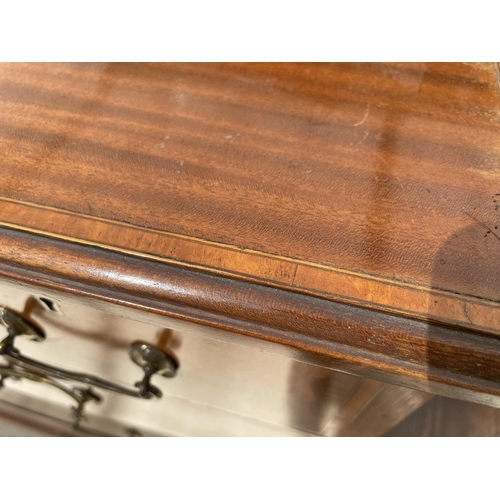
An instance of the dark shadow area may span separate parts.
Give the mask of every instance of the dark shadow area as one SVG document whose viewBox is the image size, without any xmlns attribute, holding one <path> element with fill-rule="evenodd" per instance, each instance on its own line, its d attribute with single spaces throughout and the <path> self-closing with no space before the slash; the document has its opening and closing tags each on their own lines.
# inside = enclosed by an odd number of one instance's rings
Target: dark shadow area
<svg viewBox="0 0 500 500">
<path fill-rule="evenodd" d="M 500 437 L 500 410 L 486 406 L 442 397 L 436 397 L 415 412 L 386 434 L 387 437 Z"/>
<path fill-rule="evenodd" d="M 497 385 L 499 381 L 489 368 L 483 368 L 480 357 L 482 347 L 480 343 L 482 339 L 489 343 L 500 342 L 492 336 L 484 335 L 466 330 L 468 322 L 473 329 L 480 330 L 479 324 L 488 323 L 500 323 L 499 319 L 500 309 L 493 309 L 489 318 L 485 317 L 484 311 L 476 306 L 485 298 L 497 300 L 500 289 L 500 241 L 495 223 L 482 221 L 468 215 L 472 223 L 462 230 L 453 234 L 440 249 L 435 259 L 433 269 L 433 289 L 437 291 L 453 291 L 467 289 L 468 294 L 464 294 L 461 308 L 453 311 L 456 317 L 462 316 L 462 321 L 457 321 L 457 333 L 459 342 L 465 340 L 467 336 L 474 337 L 471 341 L 479 354 L 460 360 L 452 350 L 448 353 L 437 347 L 443 331 L 439 326 L 430 324 L 428 328 L 427 363 L 430 370 L 442 370 L 486 380 Z M 500 436 L 500 410 L 483 404 L 478 404 L 449 397 L 436 396 L 430 401 L 385 435 L 395 437 L 439 437 Z M 429 302 L 429 317 L 438 320 L 444 311 L 439 298 L 434 297 Z M 492 217 L 500 219 L 500 213 L 496 212 Z M 455 345 L 449 348 L 458 350 L 459 346 Z M 443 324 L 446 318 L 442 318 Z"/>
</svg>

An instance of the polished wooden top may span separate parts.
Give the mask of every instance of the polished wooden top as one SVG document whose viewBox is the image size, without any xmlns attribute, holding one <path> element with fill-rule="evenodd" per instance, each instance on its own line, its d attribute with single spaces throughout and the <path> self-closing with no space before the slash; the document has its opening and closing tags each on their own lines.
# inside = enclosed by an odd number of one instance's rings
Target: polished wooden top
<svg viewBox="0 0 500 500">
<path fill-rule="evenodd" d="M 0 225 L 87 244 L 243 280 L 422 319 L 426 318 L 489 332 L 500 333 L 500 94 L 497 67 L 493 64 L 4 64 L 0 65 Z"/>
</svg>

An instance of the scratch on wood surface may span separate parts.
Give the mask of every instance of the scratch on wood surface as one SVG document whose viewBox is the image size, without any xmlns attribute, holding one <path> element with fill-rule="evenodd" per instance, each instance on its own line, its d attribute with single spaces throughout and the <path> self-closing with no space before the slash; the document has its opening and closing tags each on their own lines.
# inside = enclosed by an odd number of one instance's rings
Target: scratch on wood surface
<svg viewBox="0 0 500 500">
<path fill-rule="evenodd" d="M 298 264 L 295 264 L 295 267 L 293 276 L 291 282 L 292 285 L 294 285 L 297 272 L 298 268 Z"/>
<path fill-rule="evenodd" d="M 363 124 L 366 120 L 369 114 L 370 108 L 369 104 L 368 106 L 362 119 L 362 120 L 354 124 L 353 126 L 356 127 Z"/>
<path fill-rule="evenodd" d="M 370 132 L 366 131 L 363 138 L 355 144 L 355 148 L 356 147 L 364 142 L 369 135 L 369 133 Z"/>
<path fill-rule="evenodd" d="M 467 302 L 464 302 L 464 313 L 470 323 L 472 324 L 472 321 L 470 317 L 469 316 L 467 308 Z"/>
<path fill-rule="evenodd" d="M 493 235 L 498 241 L 500 241 L 500 237 L 488 226 L 470 214 L 466 212 L 464 212 L 467 216 L 474 220 L 475 222 L 488 231 L 488 233 Z"/>
<path fill-rule="evenodd" d="M 375 152 L 375 156 L 383 163 L 388 167 L 390 167 L 390 166 L 387 160 L 384 159 L 382 154 L 378 152 Z"/>
</svg>

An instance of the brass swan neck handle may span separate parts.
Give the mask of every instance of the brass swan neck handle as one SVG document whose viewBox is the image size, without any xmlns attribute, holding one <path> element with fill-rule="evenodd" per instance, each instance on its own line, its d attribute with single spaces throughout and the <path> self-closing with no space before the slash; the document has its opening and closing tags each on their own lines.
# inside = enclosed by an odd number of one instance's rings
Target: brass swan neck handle
<svg viewBox="0 0 500 500">
<path fill-rule="evenodd" d="M 162 394 L 159 388 L 151 384 L 151 379 L 155 374 L 170 378 L 175 376 L 178 369 L 178 363 L 170 356 L 156 347 L 145 343 L 135 343 L 130 346 L 129 351 L 130 359 L 144 370 L 144 377 L 134 385 L 137 389 L 127 388 L 93 375 L 71 371 L 40 362 L 23 355 L 15 345 L 15 340 L 20 336 L 32 341 L 40 342 L 46 339 L 44 332 L 36 326 L 23 318 L 13 310 L 0 306 L 0 322 L 7 330 L 7 337 L 0 341 L 0 356 L 10 360 L 10 367 L 0 367 L 0 389 L 5 378 L 27 379 L 48 384 L 61 390 L 74 399 L 77 404 L 73 414 L 77 426 L 82 418 L 83 408 L 88 401 L 100 402 L 100 397 L 88 389 L 69 389 L 52 378 L 76 382 L 109 391 L 134 397 L 147 399 L 156 398 L 161 398 Z"/>
</svg>

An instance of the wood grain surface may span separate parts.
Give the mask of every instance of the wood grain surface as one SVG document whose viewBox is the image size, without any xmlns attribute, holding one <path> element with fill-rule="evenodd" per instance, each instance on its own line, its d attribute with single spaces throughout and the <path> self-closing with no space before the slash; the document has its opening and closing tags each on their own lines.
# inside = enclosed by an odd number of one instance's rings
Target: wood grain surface
<svg viewBox="0 0 500 500">
<path fill-rule="evenodd" d="M 0 64 L 0 221 L 2 225 L 233 278 L 422 319 L 493 333 L 500 333 L 500 147 L 499 82 L 494 64 L 286 64 Z"/>
</svg>

